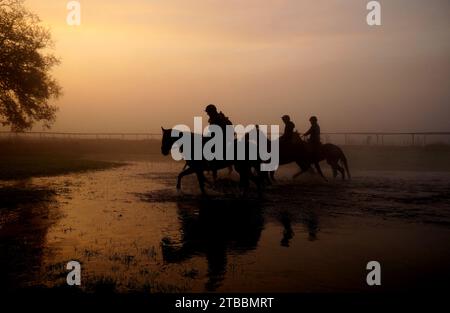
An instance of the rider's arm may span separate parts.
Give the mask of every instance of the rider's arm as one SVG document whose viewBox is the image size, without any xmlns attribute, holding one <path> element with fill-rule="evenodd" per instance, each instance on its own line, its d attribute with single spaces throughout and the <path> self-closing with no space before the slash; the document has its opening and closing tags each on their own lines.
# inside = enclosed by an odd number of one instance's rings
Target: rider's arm
<svg viewBox="0 0 450 313">
<path fill-rule="evenodd" d="M 303 134 L 303 136 L 307 136 L 311 134 L 312 132 L 312 126 L 307 132 Z"/>
</svg>

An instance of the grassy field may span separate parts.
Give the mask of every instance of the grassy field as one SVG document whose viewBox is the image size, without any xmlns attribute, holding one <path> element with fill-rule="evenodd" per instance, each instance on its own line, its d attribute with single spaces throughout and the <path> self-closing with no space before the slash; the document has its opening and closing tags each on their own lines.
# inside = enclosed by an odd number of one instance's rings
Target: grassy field
<svg viewBox="0 0 450 313">
<path fill-rule="evenodd" d="M 123 163 L 110 161 L 87 156 L 89 152 L 95 151 L 96 146 L 91 142 L 87 143 L 76 143 L 69 141 L 55 141 L 41 142 L 36 140 L 26 141 L 13 141 L 5 140 L 0 142 L 0 180 L 4 180 L 23 179 L 33 177 L 62 175 L 73 172 L 79 172 L 95 170 L 100 170 L 123 165 Z M 111 153 L 106 150 L 105 153 Z"/>
<path fill-rule="evenodd" d="M 6 180 L 21 179 L 42 176 L 51 176 L 64 174 L 74 172 L 78 172 L 104 169 L 120 165 L 120 163 L 86 159 L 79 155 L 55 154 L 39 154 L 37 155 L 6 155 L 0 156 L 0 180 Z"/>
</svg>

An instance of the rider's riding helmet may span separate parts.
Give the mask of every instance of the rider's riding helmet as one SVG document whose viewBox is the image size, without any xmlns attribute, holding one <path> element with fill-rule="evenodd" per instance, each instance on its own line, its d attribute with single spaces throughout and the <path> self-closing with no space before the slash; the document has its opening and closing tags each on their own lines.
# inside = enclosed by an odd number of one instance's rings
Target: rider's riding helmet
<svg viewBox="0 0 450 313">
<path fill-rule="evenodd" d="M 288 115 L 283 115 L 282 118 L 283 121 L 290 121 L 290 116 Z"/>
<path fill-rule="evenodd" d="M 213 113 L 217 113 L 217 109 L 215 105 L 214 104 L 210 104 L 206 107 L 205 112 L 207 112 L 209 114 Z"/>
<path fill-rule="evenodd" d="M 317 122 L 318 120 L 316 116 L 311 116 L 313 117 L 310 117 L 309 121 L 312 122 Z"/>
</svg>

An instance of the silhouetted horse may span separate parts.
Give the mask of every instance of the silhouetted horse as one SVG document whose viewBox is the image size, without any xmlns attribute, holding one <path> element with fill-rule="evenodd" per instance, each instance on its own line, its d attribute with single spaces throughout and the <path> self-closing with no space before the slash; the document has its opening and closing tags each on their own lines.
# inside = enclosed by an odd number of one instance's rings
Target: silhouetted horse
<svg viewBox="0 0 450 313">
<path fill-rule="evenodd" d="M 305 142 L 301 140 L 300 136 L 296 133 L 292 143 L 288 143 L 284 141 L 280 137 L 279 152 L 279 165 L 283 165 L 288 164 L 294 162 L 300 167 L 301 171 L 300 173 L 303 173 L 307 171 L 311 168 L 311 164 L 313 164 L 319 174 L 326 180 L 324 175 L 318 162 L 312 162 L 308 156 L 309 155 L 308 148 Z M 273 180 L 275 172 L 271 172 L 270 175 Z"/>
<path fill-rule="evenodd" d="M 301 173 L 308 171 L 311 167 L 313 163 L 317 171 L 325 180 L 328 180 L 324 176 L 318 161 L 316 162 L 312 162 L 309 157 L 308 147 L 306 143 L 302 140 L 298 133 L 294 133 L 292 140 L 292 142 L 288 142 L 282 137 L 274 140 L 279 140 L 279 165 L 283 165 L 288 164 L 294 162 L 301 168 Z M 272 145 L 272 141 L 267 138 L 261 140 L 267 140 L 267 146 L 271 149 Z M 275 170 L 270 173 L 270 178 L 275 181 Z M 257 136 L 265 136 L 263 133 L 259 132 Z M 266 175 L 262 177 L 269 179 L 267 173 L 265 173 Z M 260 140 L 258 137 L 258 143 Z"/>
<path fill-rule="evenodd" d="M 237 160 L 237 139 L 234 140 L 235 149 L 234 150 L 234 160 L 217 160 L 209 161 L 204 158 L 203 153 L 203 146 L 213 137 L 206 137 L 191 132 L 188 134 L 191 138 L 191 147 L 192 145 L 190 160 L 186 160 L 186 165 L 183 171 L 178 176 L 177 185 L 177 189 L 181 189 L 181 179 L 185 176 L 196 173 L 201 191 L 205 195 L 204 183 L 205 185 L 205 180 L 204 171 L 212 170 L 215 171 L 233 166 L 240 177 L 240 187 L 244 189 L 244 193 L 248 189 L 250 179 L 257 185 L 259 191 L 261 187 L 262 177 L 260 169 L 261 161 L 259 160 L 250 160 L 248 154 L 248 145 L 252 143 L 247 142 L 246 151 L 246 156 L 244 160 Z M 172 137 L 172 129 L 166 129 L 162 128 L 163 133 L 161 151 L 163 155 L 168 155 L 170 152 L 175 142 L 184 135 L 180 132 L 179 137 Z M 194 159 L 194 149 L 193 145 L 195 136 L 201 136 L 202 144 L 202 157 L 199 161 Z M 255 169 L 257 176 L 253 175 L 252 169 Z M 184 149 L 180 146 L 180 150 Z"/>
<path fill-rule="evenodd" d="M 349 170 L 347 158 L 341 148 L 333 144 L 326 143 L 328 144 L 322 144 L 320 149 L 319 156 L 319 161 L 326 160 L 328 164 L 332 167 L 333 173 L 333 177 L 336 178 L 339 171 L 341 174 L 344 181 L 347 173 L 347 178 L 351 180 L 351 175 Z M 300 172 L 293 176 L 296 177 L 302 173 Z M 343 167 L 338 163 L 342 163 Z"/>
<path fill-rule="evenodd" d="M 322 178 L 326 179 L 319 164 L 320 161 L 326 160 L 328 164 L 332 167 L 334 177 L 336 177 L 339 171 L 345 180 L 345 172 L 350 180 L 351 177 L 348 165 L 347 159 L 341 148 L 333 144 L 322 144 L 318 155 L 319 159 L 313 160 L 311 156 L 311 150 L 308 143 L 301 139 L 300 135 L 296 134 L 292 143 L 280 143 L 280 165 L 282 165 L 294 162 L 302 169 L 292 177 L 295 178 L 307 171 L 311 168 L 312 163 Z M 273 180 L 275 172 L 271 172 L 270 175 Z M 344 168 L 338 163 L 342 162 Z"/>
</svg>

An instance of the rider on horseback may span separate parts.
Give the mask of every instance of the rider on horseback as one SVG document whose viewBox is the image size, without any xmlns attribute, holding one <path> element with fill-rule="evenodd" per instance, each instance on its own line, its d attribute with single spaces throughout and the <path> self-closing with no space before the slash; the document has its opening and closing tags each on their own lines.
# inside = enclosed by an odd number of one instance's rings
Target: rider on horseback
<svg viewBox="0 0 450 313">
<path fill-rule="evenodd" d="M 283 120 L 284 126 L 284 132 L 282 136 L 280 138 L 280 145 L 284 145 L 289 146 L 294 143 L 295 143 L 297 137 L 298 139 L 298 134 L 295 130 L 295 125 L 291 120 L 290 116 L 288 115 L 284 115 L 280 118 Z"/>
<path fill-rule="evenodd" d="M 320 127 L 318 123 L 318 120 L 316 116 L 312 116 L 309 120 L 311 124 L 311 125 L 310 129 L 302 136 L 309 136 L 308 142 L 310 147 L 311 156 L 313 160 L 316 160 L 320 158 L 321 139 L 320 138 Z"/>
<path fill-rule="evenodd" d="M 208 121 L 210 125 L 217 125 L 221 128 L 222 128 L 224 135 L 225 133 L 227 124 L 228 125 L 233 125 L 229 118 L 222 113 L 223 112 L 218 112 L 217 108 L 214 104 L 210 104 L 206 107 L 205 111 L 208 115 L 209 117 L 209 121 Z"/>
<path fill-rule="evenodd" d="M 292 140 L 294 133 L 295 125 L 291 120 L 289 115 L 285 115 L 281 117 L 285 125 L 284 133 L 282 137 L 282 139 L 286 140 L 286 142 L 290 142 Z"/>
<path fill-rule="evenodd" d="M 227 125 L 233 125 L 233 124 L 227 116 L 222 112 L 218 112 L 217 107 L 213 104 L 209 104 L 205 109 L 205 111 L 210 119 L 208 121 L 210 125 L 215 125 L 219 126 L 222 130 L 223 132 L 224 137 L 226 133 L 226 129 Z M 217 178 L 217 162 L 218 161 L 214 160 L 211 163 L 211 168 L 213 172 L 213 176 L 215 181 Z M 227 144 L 225 138 L 223 138 L 223 150 L 225 154 L 227 149 Z M 229 167 L 229 173 L 233 172 L 232 171 L 232 167 Z"/>
</svg>

